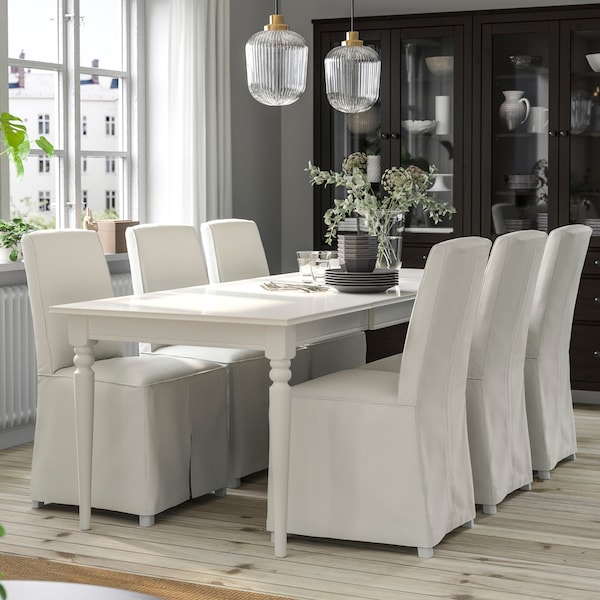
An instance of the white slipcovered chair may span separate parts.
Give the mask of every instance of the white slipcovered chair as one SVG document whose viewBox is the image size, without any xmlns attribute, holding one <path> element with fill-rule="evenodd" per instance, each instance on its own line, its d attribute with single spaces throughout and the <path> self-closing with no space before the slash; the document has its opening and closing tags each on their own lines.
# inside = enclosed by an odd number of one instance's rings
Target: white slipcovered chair
<svg viewBox="0 0 600 600">
<path fill-rule="evenodd" d="M 215 363 L 158 356 L 123 357 L 121 343 L 102 341 L 94 345 L 95 399 L 93 445 L 92 507 L 138 515 L 141 525 L 152 525 L 156 514 L 190 499 L 215 491 L 222 495 L 227 482 L 227 438 L 226 369 Z M 69 344 L 66 316 L 49 313 L 49 306 L 114 296 L 111 279 L 97 232 L 79 230 L 38 231 L 24 236 L 22 243 L 35 335 L 38 376 L 38 404 L 32 464 L 30 493 L 35 508 L 45 503 L 78 504 L 73 371 L 73 347 Z"/>
<path fill-rule="evenodd" d="M 269 394 L 269 362 L 262 351 L 247 349 L 178 345 L 151 346 L 142 344 L 139 352 L 151 352 L 155 354 L 208 360 L 226 366 L 228 374 L 229 437 L 229 487 L 239 487 L 241 477 L 268 468 L 269 431 L 268 424 Z M 208 284 L 208 278 L 204 256 L 196 228 L 185 225 L 139 225 L 126 229 L 126 238 L 134 293 L 138 294 Z M 308 372 L 308 360 L 305 356 L 304 364 L 300 363 L 301 370 Z M 178 258 L 173 260 L 173 251 Z"/>
<path fill-rule="evenodd" d="M 562 460 L 575 457 L 577 447 L 570 382 L 569 349 L 574 310 L 580 279 L 592 229 L 584 225 L 567 225 L 553 230 L 548 236 L 535 292 L 527 342 L 525 364 L 525 394 L 533 469 L 540 479 L 549 479 L 551 470 Z"/>
<path fill-rule="evenodd" d="M 475 502 L 482 505 L 484 514 L 495 514 L 497 505 L 510 493 L 518 489 L 530 489 L 533 478 L 524 391 L 524 367 L 526 342 L 534 292 L 547 235 L 540 231 L 520 231 L 499 236 L 494 243 L 486 269 L 471 346 L 467 384 L 467 417 L 470 451 L 474 484 Z"/>
<path fill-rule="evenodd" d="M 420 557 L 431 557 L 435 545 L 450 531 L 460 526 L 473 524 L 475 509 L 467 433 L 465 391 L 470 344 L 483 275 L 491 243 L 484 238 L 466 237 L 439 243 L 430 250 L 409 325 L 400 372 L 361 368 L 337 372 L 292 387 L 288 523 L 288 532 L 294 534 L 418 547 Z M 267 526 L 272 531 L 272 515 L 269 511 Z"/>
<path fill-rule="evenodd" d="M 241 219 L 220 219 L 201 224 L 201 236 L 207 263 L 208 274 L 211 282 L 222 282 L 248 278 L 269 276 L 270 272 L 259 230 L 254 221 Z M 310 379 L 340 370 L 358 367 L 366 362 L 366 337 L 363 331 L 307 345 L 310 357 Z M 296 378 L 291 384 L 298 382 Z"/>
</svg>

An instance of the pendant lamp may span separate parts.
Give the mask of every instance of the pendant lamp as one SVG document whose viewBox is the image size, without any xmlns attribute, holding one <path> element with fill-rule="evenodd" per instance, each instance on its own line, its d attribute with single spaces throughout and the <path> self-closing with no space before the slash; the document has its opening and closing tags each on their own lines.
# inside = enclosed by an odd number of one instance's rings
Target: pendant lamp
<svg viewBox="0 0 600 600">
<path fill-rule="evenodd" d="M 354 30 L 354 0 L 351 0 L 351 30 L 346 33 L 346 38 L 342 45 L 331 50 L 327 55 L 324 62 L 326 90 L 328 101 L 333 108 L 344 113 L 360 113 L 366 111 L 378 101 L 381 67 L 381 61 L 377 52 L 372 48 L 365 46 L 359 37 L 359 33 Z"/>
<path fill-rule="evenodd" d="M 308 47 L 304 37 L 290 30 L 278 8 L 279 2 L 275 0 L 275 14 L 271 15 L 269 24 L 264 26 L 264 31 L 256 32 L 245 45 L 248 88 L 253 98 L 263 104 L 270 106 L 280 106 L 292 104 L 305 92 L 308 60 Z"/>
</svg>

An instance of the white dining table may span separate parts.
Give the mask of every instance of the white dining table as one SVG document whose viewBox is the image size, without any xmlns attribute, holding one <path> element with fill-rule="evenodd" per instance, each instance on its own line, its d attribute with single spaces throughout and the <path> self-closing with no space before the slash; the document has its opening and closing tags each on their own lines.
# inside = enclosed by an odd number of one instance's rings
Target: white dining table
<svg viewBox="0 0 600 600">
<path fill-rule="evenodd" d="M 108 298 L 54 306 L 49 310 L 67 317 L 69 341 L 74 346 L 74 379 L 78 468 L 80 529 L 91 529 L 92 436 L 94 412 L 93 346 L 99 339 L 173 344 L 193 344 L 226 347 L 261 349 L 270 361 L 270 377 L 272 381 L 269 398 L 270 448 L 269 486 L 272 491 L 274 553 L 276 557 L 285 557 L 287 552 L 287 512 L 291 392 L 288 382 L 291 376 L 290 365 L 297 346 L 349 333 L 385 327 L 409 321 L 421 270 L 400 270 L 399 286 L 379 293 L 341 293 L 333 289 L 308 293 L 296 290 L 268 291 L 260 285 L 266 281 L 300 282 L 298 273 L 144 294 Z"/>
</svg>

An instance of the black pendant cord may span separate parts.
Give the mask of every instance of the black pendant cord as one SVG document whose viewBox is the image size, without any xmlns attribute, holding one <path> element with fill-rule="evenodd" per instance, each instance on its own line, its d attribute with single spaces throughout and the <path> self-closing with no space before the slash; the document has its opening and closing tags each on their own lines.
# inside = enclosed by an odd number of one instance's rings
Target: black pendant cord
<svg viewBox="0 0 600 600">
<path fill-rule="evenodd" d="M 279 14 L 279 0 L 275 0 L 275 13 L 273 14 Z"/>
<path fill-rule="evenodd" d="M 350 30 L 353 31 L 354 31 L 354 0 L 351 0 L 351 25 Z"/>
</svg>

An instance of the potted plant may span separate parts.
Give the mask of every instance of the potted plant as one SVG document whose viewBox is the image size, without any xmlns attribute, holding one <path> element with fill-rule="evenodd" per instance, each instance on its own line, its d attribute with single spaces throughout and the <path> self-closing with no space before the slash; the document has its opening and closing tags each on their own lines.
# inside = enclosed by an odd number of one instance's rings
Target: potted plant
<svg viewBox="0 0 600 600">
<path fill-rule="evenodd" d="M 21 217 L 16 217 L 9 221 L 0 219 L 0 262 L 17 261 L 21 255 L 21 249 L 20 244 L 22 236 L 27 233 L 38 229 L 33 225 L 24 221 Z"/>
<path fill-rule="evenodd" d="M 7 154 L 16 169 L 18 179 L 22 179 L 24 172 L 24 166 L 23 162 L 29 154 L 31 147 L 26 127 L 21 118 L 20 118 L 3 111 L 0 115 L 0 139 L 5 149 L 0 152 L 0 156 Z M 0 262 L 17 261 L 20 256 L 20 242 L 23 235 L 37 228 L 31 224 L 26 222 L 20 217 L 16 217 L 9 221 L 0 219 Z M 35 142 L 48 156 L 52 156 L 54 152 L 54 147 L 44 136 L 40 136 Z"/>
<path fill-rule="evenodd" d="M 425 170 L 413 164 L 405 167 L 392 167 L 385 170 L 381 178 L 382 194 L 375 193 L 367 175 L 367 157 L 364 153 L 356 152 L 346 157 L 343 162 L 341 172 L 324 171 L 309 162 L 308 171 L 311 184 L 315 185 L 332 186 L 346 189 L 346 197 L 342 199 L 335 199 L 333 206 L 324 213 L 324 221 L 328 228 L 325 237 L 327 243 L 331 245 L 341 222 L 349 216 L 356 215 L 363 218 L 369 234 L 378 237 L 378 261 L 382 264 L 389 263 L 389 229 L 395 227 L 399 219 L 403 222 L 406 214 L 411 208 L 419 207 L 436 224 L 446 215 L 450 215 L 456 212 L 453 207 L 431 195 L 428 191 L 435 181 L 436 169 L 432 166 Z"/>
</svg>

